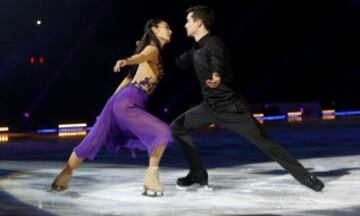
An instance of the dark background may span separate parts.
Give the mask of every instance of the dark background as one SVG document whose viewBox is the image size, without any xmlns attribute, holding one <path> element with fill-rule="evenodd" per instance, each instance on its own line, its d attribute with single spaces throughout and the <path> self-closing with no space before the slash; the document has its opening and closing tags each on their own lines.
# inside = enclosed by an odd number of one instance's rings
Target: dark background
<svg viewBox="0 0 360 216">
<path fill-rule="evenodd" d="M 141 36 L 147 18 L 160 17 L 167 21 L 174 33 L 172 43 L 168 45 L 164 51 L 166 62 L 166 76 L 149 102 L 149 110 L 168 122 L 186 109 L 201 101 L 198 84 L 192 72 L 178 71 L 170 61 L 173 54 L 179 54 L 191 48 L 193 41 L 186 36 L 184 27 L 187 7 L 199 4 L 206 4 L 214 8 L 216 16 L 216 24 L 213 32 L 222 38 L 230 50 L 233 69 L 239 89 L 250 103 L 299 102 L 318 101 L 323 108 L 333 108 L 347 110 L 360 109 L 360 82 L 359 41 L 360 1 L 319 1 L 282 1 L 256 0 L 228 1 L 160 1 L 70 0 L 54 1 L 42 0 L 0 0 L 0 124 L 19 130 L 49 127 L 56 127 L 57 123 L 84 121 L 92 124 L 104 105 L 126 73 L 114 74 L 112 68 L 118 58 L 127 57 L 133 52 L 136 42 Z M 30 59 L 33 55 L 38 63 L 38 57 L 44 57 L 44 64 L 30 64 Z M 42 25 L 36 25 L 36 19 L 42 19 Z M 30 118 L 24 118 L 24 112 L 30 112 Z M 165 107 L 170 111 L 163 113 Z"/>
</svg>

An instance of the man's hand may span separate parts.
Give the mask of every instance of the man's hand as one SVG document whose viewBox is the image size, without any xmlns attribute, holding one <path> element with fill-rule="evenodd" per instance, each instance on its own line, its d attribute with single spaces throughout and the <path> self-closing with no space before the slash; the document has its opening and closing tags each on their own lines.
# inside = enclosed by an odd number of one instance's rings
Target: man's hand
<svg viewBox="0 0 360 216">
<path fill-rule="evenodd" d="M 220 85 L 221 81 L 221 79 L 218 73 L 217 72 L 213 72 L 212 74 L 212 78 L 211 80 L 209 79 L 205 81 L 206 85 L 211 88 L 216 88 Z"/>
<path fill-rule="evenodd" d="M 127 65 L 128 61 L 127 59 L 121 59 L 123 60 L 118 60 L 115 65 L 113 69 L 114 72 L 120 72 L 121 68 Z"/>
</svg>

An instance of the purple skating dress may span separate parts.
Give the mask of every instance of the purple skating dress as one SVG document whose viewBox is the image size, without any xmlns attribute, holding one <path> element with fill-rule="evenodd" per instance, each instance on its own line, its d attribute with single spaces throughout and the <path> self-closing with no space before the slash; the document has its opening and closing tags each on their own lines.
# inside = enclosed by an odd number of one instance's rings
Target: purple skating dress
<svg viewBox="0 0 360 216">
<path fill-rule="evenodd" d="M 107 102 L 96 122 L 93 126 L 91 130 L 79 145 L 73 149 L 76 155 L 80 158 L 93 160 L 103 146 L 110 152 L 118 152 L 119 150 L 128 149 L 132 151 L 132 157 L 136 156 L 135 150 L 146 150 L 149 155 L 157 147 L 161 145 L 167 145 L 173 141 L 170 127 L 165 123 L 145 110 L 148 98 L 155 88 L 157 84 L 163 75 L 163 70 L 159 66 L 159 74 L 156 82 L 152 83 L 146 78 L 140 82 L 131 83 L 126 87 L 115 93 Z"/>
</svg>

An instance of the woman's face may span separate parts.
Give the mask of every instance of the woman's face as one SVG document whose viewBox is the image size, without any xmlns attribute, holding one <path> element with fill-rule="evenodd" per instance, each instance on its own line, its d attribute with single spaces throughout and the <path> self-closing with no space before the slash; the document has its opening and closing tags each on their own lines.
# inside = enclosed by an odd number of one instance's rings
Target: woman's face
<svg viewBox="0 0 360 216">
<path fill-rule="evenodd" d="M 156 25 L 158 26 L 153 28 L 154 33 L 160 41 L 164 41 L 166 43 L 170 42 L 171 38 L 172 32 L 170 29 L 168 24 L 164 21 L 163 21 Z"/>
</svg>

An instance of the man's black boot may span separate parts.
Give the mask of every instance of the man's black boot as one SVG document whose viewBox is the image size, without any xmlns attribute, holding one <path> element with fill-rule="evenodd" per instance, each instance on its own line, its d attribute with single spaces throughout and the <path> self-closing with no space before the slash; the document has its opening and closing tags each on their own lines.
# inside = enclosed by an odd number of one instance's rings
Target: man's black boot
<svg viewBox="0 0 360 216">
<path fill-rule="evenodd" d="M 324 188 L 324 183 L 319 179 L 313 175 L 309 173 L 306 173 L 300 180 L 299 178 L 299 182 L 315 191 L 319 192 L 320 191 Z"/>
<path fill-rule="evenodd" d="M 187 176 L 180 178 L 177 179 L 177 185 L 181 187 L 186 187 L 190 186 L 194 184 L 198 184 L 201 186 L 207 186 L 208 184 L 208 175 L 206 170 L 201 170 L 203 171 L 190 171 L 187 175 Z"/>
</svg>

